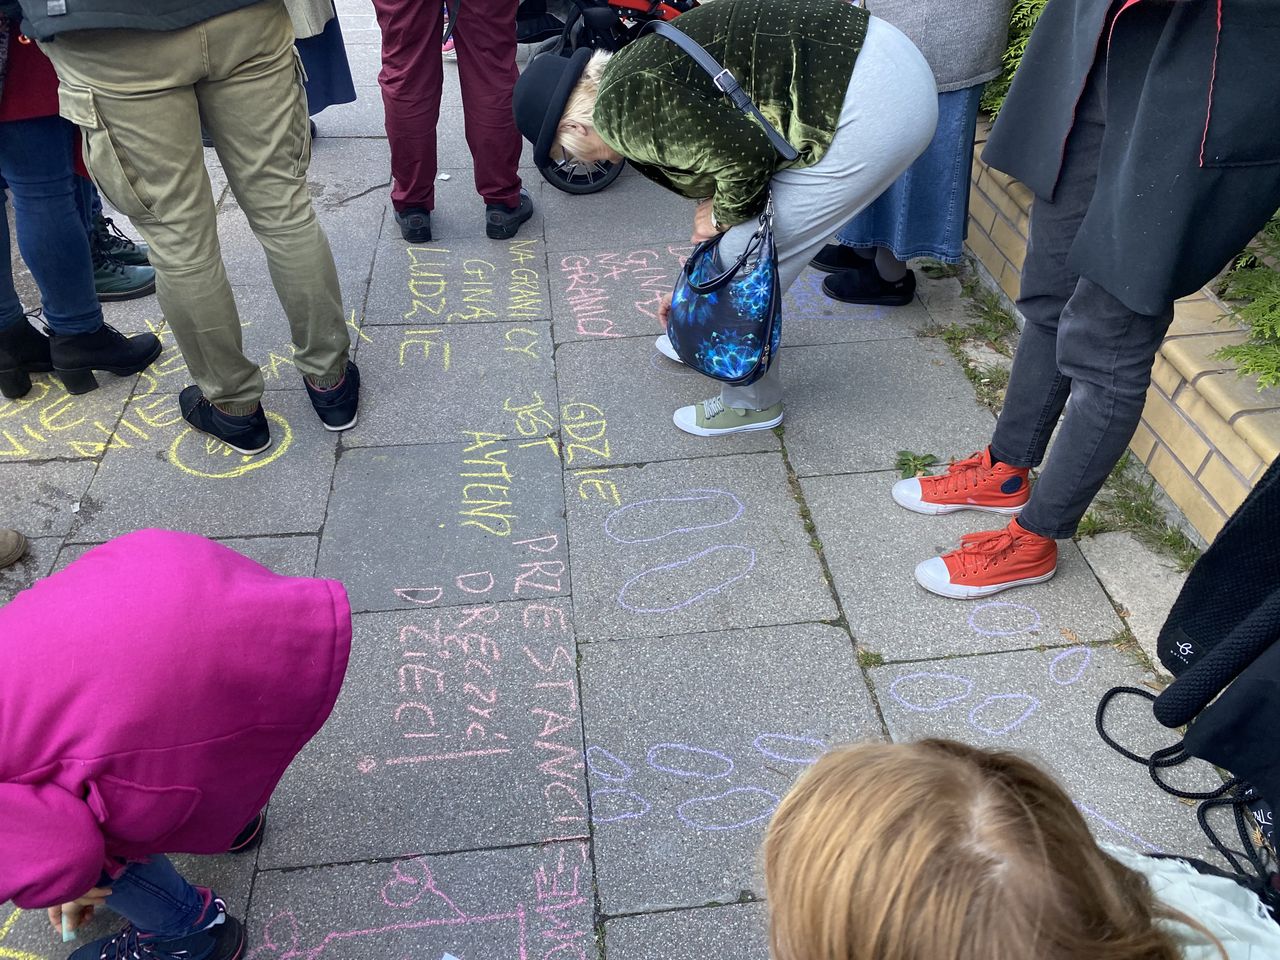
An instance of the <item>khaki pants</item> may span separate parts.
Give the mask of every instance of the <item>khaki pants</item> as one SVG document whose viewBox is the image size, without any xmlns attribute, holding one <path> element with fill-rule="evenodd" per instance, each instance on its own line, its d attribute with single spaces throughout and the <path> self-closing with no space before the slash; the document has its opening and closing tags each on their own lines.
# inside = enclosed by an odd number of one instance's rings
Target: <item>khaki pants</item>
<svg viewBox="0 0 1280 960">
<path fill-rule="evenodd" d="M 212 136 L 232 191 L 267 256 L 272 281 L 290 325 L 298 370 L 320 386 L 336 384 L 344 371 L 350 344 L 332 252 L 316 217 L 305 180 L 311 148 L 305 99 L 289 16 L 280 0 L 267 0 L 184 29 L 168 32 L 112 30 L 70 32 L 42 46 L 59 72 L 61 114 L 83 128 L 85 161 L 103 196 L 131 220 L 150 247 L 160 305 L 191 372 L 207 398 L 230 414 L 254 411 L 264 390 L 261 370 L 243 355 L 240 321 L 220 253 L 214 202 L 200 143 L 201 117 Z"/>
</svg>

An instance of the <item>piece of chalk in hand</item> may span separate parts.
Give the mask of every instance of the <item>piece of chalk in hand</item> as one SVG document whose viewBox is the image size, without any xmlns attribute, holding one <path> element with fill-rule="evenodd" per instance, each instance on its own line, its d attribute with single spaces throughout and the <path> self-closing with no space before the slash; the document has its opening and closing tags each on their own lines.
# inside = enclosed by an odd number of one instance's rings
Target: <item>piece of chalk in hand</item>
<svg viewBox="0 0 1280 960">
<path fill-rule="evenodd" d="M 70 926 L 70 922 L 69 915 L 65 911 L 62 915 L 62 942 L 66 943 L 77 940 L 77 934 Z"/>
</svg>

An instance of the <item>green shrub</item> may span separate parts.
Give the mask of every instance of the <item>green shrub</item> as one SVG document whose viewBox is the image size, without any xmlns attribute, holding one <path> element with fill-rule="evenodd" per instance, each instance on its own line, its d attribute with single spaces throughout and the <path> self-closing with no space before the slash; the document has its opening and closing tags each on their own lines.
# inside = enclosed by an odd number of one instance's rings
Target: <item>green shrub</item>
<svg viewBox="0 0 1280 960">
<path fill-rule="evenodd" d="M 1003 56 L 1003 68 L 1000 75 L 988 82 L 981 101 L 981 108 L 994 120 L 1005 100 L 1015 71 L 1020 63 L 1031 33 L 1045 5 L 1048 0 L 1014 0 L 1011 12 L 1009 43 Z"/>
<path fill-rule="evenodd" d="M 1234 308 L 1230 318 L 1248 327 L 1250 338 L 1246 343 L 1225 347 L 1217 355 L 1236 364 L 1241 376 L 1257 376 L 1259 390 L 1280 386 L 1280 212 L 1264 228 L 1256 242 L 1237 259 L 1225 280 L 1223 297 L 1241 303 Z"/>
</svg>

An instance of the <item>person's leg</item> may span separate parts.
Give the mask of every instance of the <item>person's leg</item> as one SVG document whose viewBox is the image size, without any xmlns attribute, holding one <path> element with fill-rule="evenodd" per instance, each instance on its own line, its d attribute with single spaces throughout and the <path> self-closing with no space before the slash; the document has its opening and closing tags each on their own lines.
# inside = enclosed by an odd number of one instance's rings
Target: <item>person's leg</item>
<svg viewBox="0 0 1280 960">
<path fill-rule="evenodd" d="M 7 192 L 0 186 L 0 332 L 11 327 L 24 318 L 24 311 L 13 280 L 11 245 L 7 211 Z"/>
<path fill-rule="evenodd" d="M 813 167 L 781 170 L 770 182 L 775 207 L 774 230 L 778 252 L 780 289 L 785 292 L 833 232 L 873 200 L 906 169 L 929 143 L 936 124 L 937 99 L 932 73 L 914 45 L 897 29 L 873 16 L 869 26 L 867 40 L 853 71 L 836 135 L 825 157 Z M 763 410 L 781 402 L 780 355 L 764 377 L 747 387 L 723 386 L 720 397 L 725 407 Z M 754 221 L 731 228 L 721 242 L 721 257 L 727 261 L 741 254 L 756 227 Z"/>
<path fill-rule="evenodd" d="M 265 252 L 272 282 L 288 320 L 296 351 L 292 360 L 309 384 L 321 388 L 336 386 L 346 373 L 350 343 L 335 264 L 327 238 L 315 214 L 306 179 L 311 147 L 306 101 L 299 74 L 290 20 L 281 4 L 257 4 L 204 23 L 210 67 L 208 77 L 196 85 L 196 94 L 233 192 Z"/>
<path fill-rule="evenodd" d="M 240 321 L 220 253 L 212 192 L 199 143 L 199 115 L 194 86 L 208 71 L 202 26 L 173 31 L 74 31 L 42 46 L 60 73 L 62 113 L 83 128 L 86 162 L 105 198 L 132 221 L 146 239 L 157 276 L 157 293 L 163 314 L 204 397 L 228 414 L 242 416 L 258 411 L 263 385 L 261 371 L 243 353 Z"/>
<path fill-rule="evenodd" d="M 106 906 L 133 924 L 140 932 L 165 939 L 183 937 L 199 929 L 213 917 L 207 917 L 213 900 L 208 891 L 193 886 L 177 871 L 167 857 L 157 854 L 145 862 L 131 862 L 121 874 L 108 883 L 113 893 L 106 899 Z"/>
<path fill-rule="evenodd" d="M 1097 177 L 1099 152 L 1105 127 L 1100 85 L 1094 81 L 1087 84 L 1064 154 L 1061 173 L 1053 201 L 1033 199 L 1028 242 L 1017 305 L 1025 320 L 1000 415 L 989 447 L 974 456 L 958 461 L 938 476 L 904 479 L 893 484 L 893 497 L 899 506 L 932 516 L 966 509 L 1016 516 L 1028 503 L 1028 470 L 1040 464 L 1071 389 L 1071 381 L 1058 367 L 1059 321 L 1064 308 L 1078 286 L 1079 277 L 1068 265 L 1068 254 L 1093 197 Z"/>
<path fill-rule="evenodd" d="M 512 207 L 519 205 L 521 181 L 517 171 L 523 141 L 515 125 L 512 107 L 512 92 L 517 78 L 515 25 L 517 0 L 466 0 L 460 7 L 454 30 L 463 105 L 465 135 L 474 161 L 475 188 L 486 203 Z"/>
<path fill-rule="evenodd" d="M 1057 358 L 1060 316 L 1077 287 L 1079 277 L 1068 264 L 1069 252 L 1094 195 L 1105 122 L 1101 83 L 1095 75 L 1085 87 L 1073 126 L 1065 145 L 1060 175 L 1052 202 L 1037 197 L 1033 201 L 1029 227 L 1029 237 L 1017 305 L 1026 322 L 1019 341 L 1004 402 L 990 446 L 993 458 L 1012 466 L 1029 468 L 1039 466 L 1071 389 L 1070 378 L 1059 369 Z"/>
<path fill-rule="evenodd" d="M 1158 317 L 1136 313 L 1087 278 L 1081 278 L 1075 291 L 1062 312 L 1057 347 L 1057 363 L 1062 376 L 1071 382 L 1071 400 L 1054 446 L 1018 522 L 1026 530 L 1047 538 L 1064 539 L 1074 535 L 1080 520 L 1132 439 L 1143 410 L 1156 354 L 1173 317 L 1173 303 Z"/>
<path fill-rule="evenodd" d="M 144 861 L 130 863 L 121 874 L 113 879 L 104 878 L 102 885 L 109 885 L 112 891 L 105 904 L 129 922 L 115 934 L 85 944 L 72 953 L 70 960 L 99 960 L 103 957 L 146 957 L 163 960 L 235 960 L 242 955 L 245 938 L 243 924 L 227 914 L 225 903 L 206 888 L 195 887 L 183 878 L 164 855 L 155 855 Z"/>
<path fill-rule="evenodd" d="M 373 0 L 382 36 L 382 66 L 379 77 L 385 111 L 385 124 L 391 153 L 392 203 L 397 212 L 416 208 L 428 212 L 434 208 L 434 183 L 437 171 L 436 133 L 443 81 L 443 67 L 441 58 L 442 6 L 429 0 Z"/>
<path fill-rule="evenodd" d="M 40 292 L 45 322 L 57 334 L 79 334 L 95 332 L 102 324 L 102 313 L 94 288 L 92 262 L 88 238 L 77 204 L 78 188 L 74 171 L 74 127 L 59 117 L 0 123 L 0 167 L 12 193 L 18 246 Z M 14 321 L 15 293 L 2 320 Z"/>
</svg>

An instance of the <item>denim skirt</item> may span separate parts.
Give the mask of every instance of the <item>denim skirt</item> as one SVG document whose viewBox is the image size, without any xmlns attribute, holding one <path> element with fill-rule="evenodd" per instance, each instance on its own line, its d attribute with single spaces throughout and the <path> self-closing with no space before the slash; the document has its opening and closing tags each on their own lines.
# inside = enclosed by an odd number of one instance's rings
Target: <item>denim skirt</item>
<svg viewBox="0 0 1280 960">
<path fill-rule="evenodd" d="M 882 195 L 852 219 L 836 236 L 843 245 L 862 248 L 885 247 L 900 261 L 922 256 L 950 263 L 960 262 L 967 225 L 969 189 L 978 105 L 985 84 L 979 84 L 938 95 L 938 121 L 935 135 L 923 154 Z"/>
</svg>

